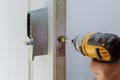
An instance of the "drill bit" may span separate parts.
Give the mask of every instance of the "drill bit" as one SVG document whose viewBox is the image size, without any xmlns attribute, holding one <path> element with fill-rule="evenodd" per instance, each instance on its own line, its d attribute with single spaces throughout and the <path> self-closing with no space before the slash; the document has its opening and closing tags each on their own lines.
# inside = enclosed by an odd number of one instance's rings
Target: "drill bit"
<svg viewBox="0 0 120 80">
<path fill-rule="evenodd" d="M 58 39 L 58 41 L 62 42 L 63 43 L 73 43 L 74 40 L 69 39 L 64 36 L 60 36 Z"/>
</svg>

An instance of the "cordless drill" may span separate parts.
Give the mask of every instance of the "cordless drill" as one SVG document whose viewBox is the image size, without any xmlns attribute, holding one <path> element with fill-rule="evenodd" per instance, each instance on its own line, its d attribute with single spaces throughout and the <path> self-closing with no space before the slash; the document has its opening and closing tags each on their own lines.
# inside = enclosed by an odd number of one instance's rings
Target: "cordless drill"
<svg viewBox="0 0 120 80">
<path fill-rule="evenodd" d="M 77 51 L 81 53 L 85 56 L 87 56 L 91 58 L 92 59 L 102 62 L 107 63 L 111 63 L 119 60 L 120 56 L 120 39 L 117 35 L 109 33 L 97 33 L 91 32 L 87 34 L 83 37 L 82 37 L 79 35 L 74 39 L 71 40 L 66 38 L 65 36 L 60 36 L 58 39 L 59 41 L 63 43 L 67 43 L 68 42 L 73 43 L 74 46 Z"/>
</svg>

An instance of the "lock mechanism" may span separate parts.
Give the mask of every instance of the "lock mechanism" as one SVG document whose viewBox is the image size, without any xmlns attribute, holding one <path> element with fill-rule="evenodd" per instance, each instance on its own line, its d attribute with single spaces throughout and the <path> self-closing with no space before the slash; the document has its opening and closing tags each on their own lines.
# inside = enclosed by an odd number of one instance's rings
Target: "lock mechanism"
<svg viewBox="0 0 120 80">
<path fill-rule="evenodd" d="M 34 11 L 29 11 L 28 15 L 27 16 L 27 35 L 30 40 L 31 38 L 30 43 L 25 43 L 28 44 L 33 45 L 33 59 L 32 57 L 33 61 L 35 56 L 46 55 L 48 54 L 48 8 L 41 8 L 43 9 L 32 10 Z"/>
</svg>

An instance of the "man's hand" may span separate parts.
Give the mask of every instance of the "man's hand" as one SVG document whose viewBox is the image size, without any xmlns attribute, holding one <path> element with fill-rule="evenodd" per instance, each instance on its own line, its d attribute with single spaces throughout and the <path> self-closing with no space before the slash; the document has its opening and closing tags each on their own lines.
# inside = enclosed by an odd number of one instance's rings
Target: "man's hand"
<svg viewBox="0 0 120 80">
<path fill-rule="evenodd" d="M 90 64 L 91 71 L 93 72 L 96 79 L 97 80 L 120 80 L 120 61 L 119 61 L 112 63 L 105 63 L 97 62 L 92 60 Z"/>
</svg>

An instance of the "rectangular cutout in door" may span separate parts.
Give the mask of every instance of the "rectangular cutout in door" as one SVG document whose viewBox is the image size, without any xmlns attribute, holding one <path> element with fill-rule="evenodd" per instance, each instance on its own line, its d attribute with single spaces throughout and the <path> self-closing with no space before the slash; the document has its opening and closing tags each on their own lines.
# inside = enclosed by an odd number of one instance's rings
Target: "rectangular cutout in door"
<svg viewBox="0 0 120 80">
<path fill-rule="evenodd" d="M 33 10 L 35 11 L 30 11 L 30 26 L 31 30 L 30 31 L 33 41 L 33 60 L 35 56 L 46 55 L 48 54 L 48 8 L 41 8 L 43 9 Z"/>
</svg>

